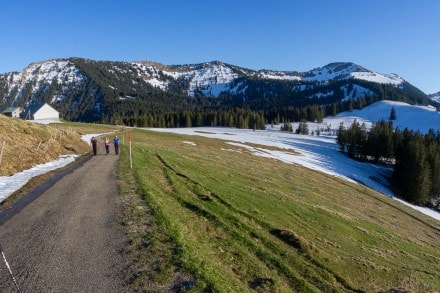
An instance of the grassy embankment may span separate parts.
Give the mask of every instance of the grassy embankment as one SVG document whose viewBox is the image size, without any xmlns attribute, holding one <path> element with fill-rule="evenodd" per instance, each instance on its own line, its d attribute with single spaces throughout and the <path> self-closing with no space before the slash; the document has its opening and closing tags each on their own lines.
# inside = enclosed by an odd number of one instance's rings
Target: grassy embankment
<svg viewBox="0 0 440 293">
<path fill-rule="evenodd" d="M 416 291 L 438 291 L 440 287 L 440 235 L 438 222 L 358 184 L 351 184 L 334 177 L 270 159 L 254 156 L 246 151 L 218 140 L 136 130 L 133 134 L 133 169 L 130 170 L 127 143 L 122 148 L 119 169 L 120 193 L 127 208 L 124 217 L 130 241 L 126 253 L 133 258 L 128 274 L 135 290 L 161 290 L 165 288 L 190 288 L 195 291 L 206 289 L 218 292 L 270 291 L 274 292 L 345 291 L 375 291 L 403 288 Z M 196 146 L 183 142 L 192 141 Z"/>
</svg>

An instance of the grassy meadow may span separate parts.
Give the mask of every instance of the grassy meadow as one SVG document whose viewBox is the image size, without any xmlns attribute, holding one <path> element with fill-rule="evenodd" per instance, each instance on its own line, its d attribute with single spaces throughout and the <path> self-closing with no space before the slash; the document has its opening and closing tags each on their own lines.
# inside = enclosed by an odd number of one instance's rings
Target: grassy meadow
<svg viewBox="0 0 440 293">
<path fill-rule="evenodd" d="M 52 158 L 43 155 L 76 151 L 83 154 L 91 151 L 90 147 L 79 139 L 80 135 L 90 133 L 119 133 L 122 145 L 118 169 L 119 200 L 118 204 L 121 222 L 125 227 L 128 242 L 123 252 L 126 271 L 125 278 L 133 292 L 317 292 L 440 292 L 440 223 L 364 186 L 347 182 L 338 178 L 272 159 L 254 156 L 246 150 L 221 140 L 140 130 L 133 130 L 132 138 L 133 169 L 130 165 L 127 133 L 121 132 L 126 128 L 107 125 L 65 122 L 49 126 L 31 124 L 27 122 L 3 119 L 0 126 L 4 128 L 0 135 L 6 146 L 1 170 L 18 171 Z M 52 175 L 48 174 L 32 180 L 27 186 L 0 205 L 0 210 Z M 23 146 L 24 141 L 45 147 L 29 149 Z M 258 146 L 269 149 L 274 147 Z"/>
<path fill-rule="evenodd" d="M 375 292 L 401 288 L 417 292 L 440 291 L 440 223 L 366 187 L 297 166 L 270 159 L 255 156 L 244 150 L 220 140 L 139 130 L 134 130 L 132 145 L 133 169 L 130 165 L 127 135 L 121 135 L 124 139 L 119 163 L 118 178 L 123 209 L 122 217 L 129 239 L 125 253 L 129 258 L 127 276 L 135 291 L 150 291 L 279 292 L 347 292 Z"/>
</svg>

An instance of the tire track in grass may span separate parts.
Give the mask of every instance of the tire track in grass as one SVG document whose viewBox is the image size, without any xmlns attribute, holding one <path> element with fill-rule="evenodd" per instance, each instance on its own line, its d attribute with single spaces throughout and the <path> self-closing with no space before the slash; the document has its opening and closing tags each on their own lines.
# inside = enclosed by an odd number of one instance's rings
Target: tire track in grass
<svg viewBox="0 0 440 293">
<path fill-rule="evenodd" d="M 214 192 L 205 186 L 173 168 L 162 156 L 156 153 L 156 156 L 166 169 L 172 171 L 177 177 L 182 179 L 186 188 L 200 200 L 214 204 L 220 204 L 225 215 L 220 218 L 205 208 L 182 198 L 181 196 L 175 197 L 182 206 L 203 217 L 215 225 L 231 235 L 233 240 L 238 240 L 255 254 L 257 258 L 264 262 L 269 267 L 275 267 L 279 273 L 285 276 L 293 288 L 300 291 L 305 289 L 310 285 L 315 286 L 321 290 L 333 290 L 334 284 L 326 277 L 322 275 L 330 275 L 335 280 L 346 290 L 354 292 L 362 292 L 361 290 L 351 287 L 345 279 L 337 274 L 314 258 L 308 251 L 300 251 L 291 246 L 296 252 L 297 258 L 290 257 L 290 261 L 300 265 L 306 270 L 299 275 L 287 267 L 280 257 L 285 254 L 273 241 L 262 235 L 253 228 L 246 224 L 233 214 L 236 214 L 256 223 L 262 227 L 271 235 L 277 237 L 278 240 L 285 242 L 272 232 L 276 230 L 267 223 L 248 213 L 240 210 L 234 207 Z M 257 245 L 250 237 L 257 239 L 265 246 L 263 247 Z M 174 189 L 173 179 L 166 175 L 168 181 Z M 224 219 L 233 224 L 229 225 L 220 219 Z M 243 229 L 246 233 L 240 233 Z M 250 235 L 246 238 L 244 235 Z"/>
</svg>

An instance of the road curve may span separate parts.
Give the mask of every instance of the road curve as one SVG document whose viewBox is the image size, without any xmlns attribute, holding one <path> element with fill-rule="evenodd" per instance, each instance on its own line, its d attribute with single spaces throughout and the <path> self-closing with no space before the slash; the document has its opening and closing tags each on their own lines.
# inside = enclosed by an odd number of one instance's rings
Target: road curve
<svg viewBox="0 0 440 293">
<path fill-rule="evenodd" d="M 0 226 L 0 244 L 14 274 L 21 292 L 122 292 L 127 291 L 122 280 L 123 266 L 121 251 L 125 241 L 123 228 L 118 222 L 116 216 L 116 204 L 117 196 L 116 171 L 117 157 L 112 151 L 106 156 L 102 146 L 97 154 L 73 171 L 62 178 L 14 216 Z M 0 257 L 0 292 L 18 292 L 3 261 Z"/>
</svg>

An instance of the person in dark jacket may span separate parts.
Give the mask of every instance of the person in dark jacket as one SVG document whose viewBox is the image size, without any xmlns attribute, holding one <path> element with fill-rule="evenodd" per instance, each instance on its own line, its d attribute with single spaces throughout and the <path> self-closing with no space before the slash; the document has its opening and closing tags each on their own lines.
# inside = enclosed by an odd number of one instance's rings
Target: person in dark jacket
<svg viewBox="0 0 440 293">
<path fill-rule="evenodd" d="M 91 138 L 91 143 L 93 150 L 94 155 L 98 154 L 97 153 L 97 149 L 98 145 L 97 139 L 94 137 Z"/>
</svg>

